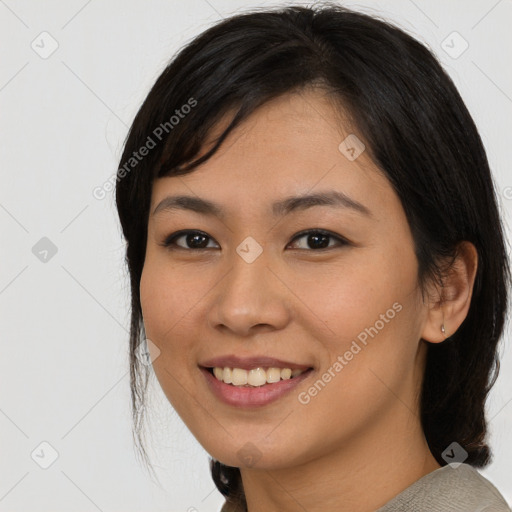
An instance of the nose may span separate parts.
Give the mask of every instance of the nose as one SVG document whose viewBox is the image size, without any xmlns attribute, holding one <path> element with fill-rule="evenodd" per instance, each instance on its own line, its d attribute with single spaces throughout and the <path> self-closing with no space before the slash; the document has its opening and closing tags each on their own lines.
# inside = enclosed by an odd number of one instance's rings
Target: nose
<svg viewBox="0 0 512 512">
<path fill-rule="evenodd" d="M 279 277 L 277 269 L 272 267 L 270 263 L 263 253 L 254 261 L 250 263 L 235 253 L 232 259 L 232 265 L 222 281 L 214 290 L 213 302 L 208 314 L 208 323 L 213 328 L 234 334 L 240 337 L 247 337 L 258 331 L 271 331 L 284 328 L 289 321 L 290 315 L 290 291 Z"/>
</svg>

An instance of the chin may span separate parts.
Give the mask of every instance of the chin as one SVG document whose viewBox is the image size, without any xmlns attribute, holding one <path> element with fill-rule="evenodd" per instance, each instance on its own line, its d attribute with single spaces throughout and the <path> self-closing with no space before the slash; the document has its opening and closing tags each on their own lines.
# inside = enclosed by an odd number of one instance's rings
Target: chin
<svg viewBox="0 0 512 512">
<path fill-rule="evenodd" d="M 226 446 L 209 447 L 205 448 L 212 457 L 225 465 L 245 469 L 277 470 L 301 464 L 298 455 L 288 444 L 267 444 L 263 446 L 257 442 L 246 440 L 235 441 L 230 443 L 230 449 L 226 450 Z"/>
</svg>

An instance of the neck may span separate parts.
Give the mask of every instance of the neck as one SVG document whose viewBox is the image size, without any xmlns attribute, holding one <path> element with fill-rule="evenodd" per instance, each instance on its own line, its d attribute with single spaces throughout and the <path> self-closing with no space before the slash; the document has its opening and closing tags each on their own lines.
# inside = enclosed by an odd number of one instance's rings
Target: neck
<svg viewBox="0 0 512 512">
<path fill-rule="evenodd" d="M 329 451 L 315 458 L 285 468 L 271 469 L 241 468 L 241 474 L 249 512 L 282 512 L 304 510 L 315 512 L 334 510 L 341 512 L 374 512 L 420 478 L 440 467 L 428 448 L 418 416 L 413 414 L 402 402 L 397 401 L 396 406 L 378 426 L 369 426 L 338 449 Z"/>
</svg>

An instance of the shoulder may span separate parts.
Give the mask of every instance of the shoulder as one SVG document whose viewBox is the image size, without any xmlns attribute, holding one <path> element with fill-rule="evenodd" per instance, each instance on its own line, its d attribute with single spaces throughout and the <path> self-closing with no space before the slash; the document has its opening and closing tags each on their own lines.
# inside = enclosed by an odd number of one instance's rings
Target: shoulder
<svg viewBox="0 0 512 512">
<path fill-rule="evenodd" d="M 418 512 L 512 512 L 503 497 L 494 485 L 469 464 L 455 464 L 442 467 L 424 476 L 375 512 L 404 512 L 412 510 Z"/>
</svg>

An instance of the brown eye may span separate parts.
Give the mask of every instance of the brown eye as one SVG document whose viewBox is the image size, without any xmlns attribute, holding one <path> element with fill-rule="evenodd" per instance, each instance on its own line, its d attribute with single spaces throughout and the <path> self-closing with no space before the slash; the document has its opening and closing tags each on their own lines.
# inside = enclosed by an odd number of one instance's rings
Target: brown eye
<svg viewBox="0 0 512 512">
<path fill-rule="evenodd" d="M 208 245 L 208 240 L 213 240 L 207 234 L 200 231 L 189 230 L 185 230 L 173 234 L 166 238 L 162 245 L 171 249 L 177 248 L 180 249 L 185 249 L 198 250 L 210 248 Z M 184 245 L 177 244 L 176 241 L 180 239 L 184 239 Z"/>
<path fill-rule="evenodd" d="M 317 230 L 309 230 L 298 234 L 293 240 L 294 241 L 303 238 L 306 240 L 306 249 L 308 248 L 317 250 L 328 249 L 338 246 L 348 245 L 348 241 L 339 236 L 324 230 Z M 334 239 L 338 244 L 329 246 L 329 239 Z M 299 248 L 300 250 L 304 250 L 304 248 Z"/>
</svg>

